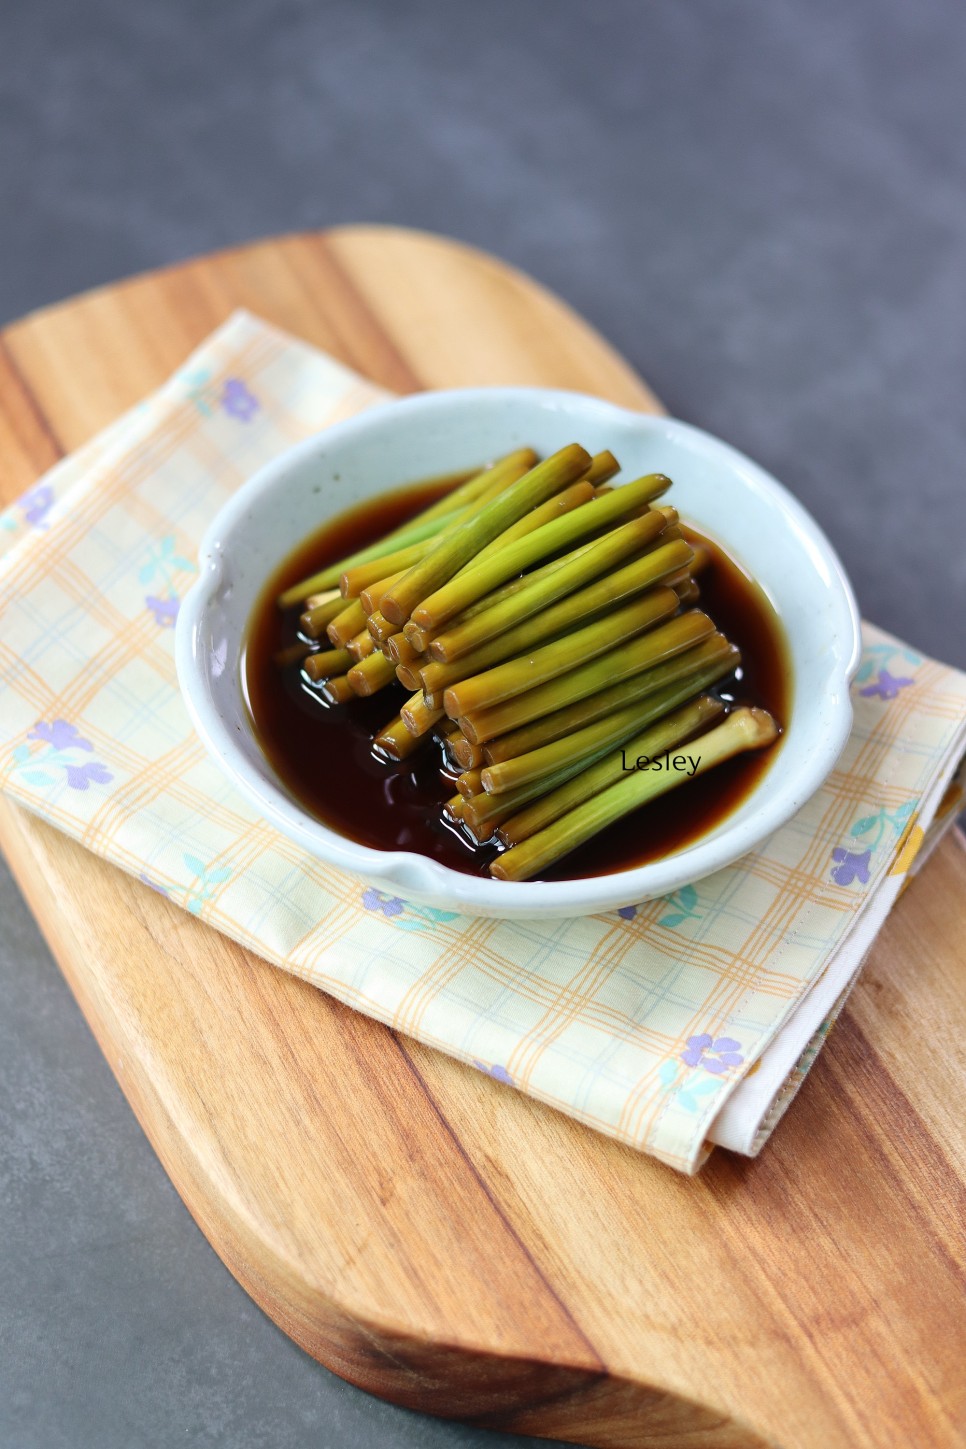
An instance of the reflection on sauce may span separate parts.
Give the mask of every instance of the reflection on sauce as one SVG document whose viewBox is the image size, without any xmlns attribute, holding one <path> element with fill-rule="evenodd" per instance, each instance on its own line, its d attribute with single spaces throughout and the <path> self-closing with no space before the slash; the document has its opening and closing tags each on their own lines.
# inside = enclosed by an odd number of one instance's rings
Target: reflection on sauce
<svg viewBox="0 0 966 1449">
<path fill-rule="evenodd" d="M 298 664 L 281 671 L 274 661 L 275 652 L 298 639 L 298 608 L 282 613 L 274 601 L 285 588 L 380 537 L 426 507 L 460 479 L 421 484 L 374 499 L 330 522 L 305 541 L 272 572 L 252 610 L 241 672 L 257 738 L 279 779 L 305 810 L 341 834 L 374 849 L 415 851 L 463 872 L 484 875 L 499 846 L 472 847 L 458 827 L 440 818 L 439 806 L 456 791 L 455 774 L 435 741 L 403 762 L 391 766 L 373 757 L 371 736 L 397 712 L 409 693 L 397 685 L 343 707 L 332 707 L 302 678 Z M 769 750 L 740 756 L 683 784 L 600 833 L 547 872 L 543 880 L 573 879 L 632 868 L 683 849 L 720 824 L 750 793 L 780 752 L 781 740 Z M 714 689 L 729 704 L 761 704 L 782 724 L 789 716 L 791 686 L 781 626 L 763 593 L 722 549 L 689 527 L 687 536 L 710 549 L 713 564 L 700 576 L 701 606 L 742 653 L 743 665 Z M 695 745 L 680 747 L 695 754 Z"/>
</svg>

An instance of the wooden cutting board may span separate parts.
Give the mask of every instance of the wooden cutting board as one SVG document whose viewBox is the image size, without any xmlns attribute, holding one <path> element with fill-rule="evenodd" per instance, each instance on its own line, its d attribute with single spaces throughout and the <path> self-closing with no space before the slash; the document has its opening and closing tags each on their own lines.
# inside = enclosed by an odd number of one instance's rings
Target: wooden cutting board
<svg viewBox="0 0 966 1449">
<path fill-rule="evenodd" d="M 962 1107 L 966 1034 L 966 851 L 951 837 L 900 901 L 826 1050 L 761 1160 L 752 1163 L 718 1152 L 698 1179 L 686 1180 L 469 1069 L 365 1018 L 257 959 L 24 813 L 0 801 L 0 837 L 12 866 L 123 1090 L 187 1206 L 232 1273 L 281 1328 L 338 1375 L 397 1403 L 482 1424 L 598 1445 L 730 1449 L 767 1443 L 798 1449 L 952 1445 L 966 1442 L 966 1143 Z M 0 354 L 0 458 L 3 498 L 12 500 L 44 469 L 158 384 L 239 304 L 321 346 L 379 382 L 401 391 L 444 384 L 537 383 L 589 391 L 644 410 L 658 405 L 643 383 L 575 314 L 530 281 L 490 258 L 441 239 L 392 229 L 354 228 L 257 244 L 99 290 L 8 327 Z"/>
</svg>

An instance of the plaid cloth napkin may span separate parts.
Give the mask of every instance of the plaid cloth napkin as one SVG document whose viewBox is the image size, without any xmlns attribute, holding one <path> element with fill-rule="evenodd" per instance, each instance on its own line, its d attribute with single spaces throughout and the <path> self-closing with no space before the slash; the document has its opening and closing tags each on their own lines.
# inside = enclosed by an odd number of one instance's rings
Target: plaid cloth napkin
<svg viewBox="0 0 966 1449">
<path fill-rule="evenodd" d="M 954 816 L 963 791 L 953 777 L 966 749 L 966 678 L 867 626 L 863 664 L 855 684 L 856 724 L 846 752 L 824 787 L 791 822 L 740 863 L 662 899 L 588 919 L 507 922 L 473 919 L 388 896 L 307 856 L 258 817 L 204 754 L 181 703 L 173 663 L 172 632 L 181 599 L 195 578 L 197 546 L 210 517 L 242 481 L 289 444 L 386 396 L 331 359 L 243 313 L 211 336 L 159 392 L 41 479 L 0 521 L 0 787 L 17 801 L 253 951 L 358 1008 L 686 1172 L 696 1171 L 715 1142 L 751 1155 L 760 1149 L 802 1081 L 907 875 Z"/>
</svg>

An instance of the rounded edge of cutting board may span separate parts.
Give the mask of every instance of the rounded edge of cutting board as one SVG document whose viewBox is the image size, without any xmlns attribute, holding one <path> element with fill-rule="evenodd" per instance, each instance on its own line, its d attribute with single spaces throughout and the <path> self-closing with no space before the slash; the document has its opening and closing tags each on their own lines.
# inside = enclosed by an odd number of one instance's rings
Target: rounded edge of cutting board
<svg viewBox="0 0 966 1449">
<path fill-rule="evenodd" d="M 827 1363 L 824 1348 L 859 1342 L 869 1327 L 840 1302 L 856 1265 L 842 1262 L 823 1300 L 820 1277 L 836 1259 L 824 1250 L 859 1212 L 865 1234 L 849 1248 L 871 1282 L 883 1256 L 907 1263 L 922 1237 L 916 1300 L 937 1295 L 940 1278 L 923 1256 L 941 1237 L 941 1207 L 953 1191 L 936 1121 L 923 1122 L 895 1079 L 876 1097 L 890 1048 L 888 1016 L 844 1019 L 779 1137 L 759 1163 L 717 1158 L 690 1182 L 271 968 L 40 822 L 0 801 L 0 832 L 16 873 L 117 1078 L 181 1197 L 229 1269 L 282 1330 L 339 1375 L 395 1403 L 491 1426 L 605 1446 L 741 1449 L 782 1439 L 800 1446 L 871 1444 L 861 1361 Z M 465 244 L 395 228 L 363 226 L 254 243 L 108 286 L 33 314 L 6 329 L 0 354 L 0 406 L 19 487 L 161 381 L 237 305 L 326 347 L 377 381 L 394 388 L 532 381 L 572 387 L 645 409 L 657 404 L 633 371 L 573 310 L 520 273 Z M 876 948 L 891 990 L 901 990 L 903 941 L 948 928 L 918 882 L 897 909 L 898 961 Z M 945 1195 L 938 1208 L 902 1176 L 902 1152 L 912 1143 Z M 884 1162 L 919 1215 L 910 1228 L 880 1182 Z M 963 849 L 951 845 L 938 852 L 948 882 L 963 879 Z M 841 1147 L 841 1171 L 828 1172 L 830 1134 Z M 450 300 L 457 276 L 464 289 L 459 308 Z"/>
</svg>

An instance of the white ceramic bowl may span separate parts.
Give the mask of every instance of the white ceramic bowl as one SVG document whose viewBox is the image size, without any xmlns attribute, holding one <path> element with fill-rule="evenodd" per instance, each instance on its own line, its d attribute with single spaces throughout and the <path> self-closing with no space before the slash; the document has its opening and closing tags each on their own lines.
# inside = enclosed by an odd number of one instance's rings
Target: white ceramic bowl
<svg viewBox="0 0 966 1449">
<path fill-rule="evenodd" d="M 186 704 L 200 736 L 228 776 L 269 821 L 310 853 L 395 895 L 481 917 L 570 917 L 634 904 L 701 878 L 744 855 L 790 818 L 827 777 L 847 740 L 852 718 L 848 687 L 860 654 L 860 624 L 853 593 L 833 548 L 807 512 L 777 481 L 739 452 L 696 428 L 668 418 L 639 414 L 575 393 L 528 388 L 484 388 L 427 393 L 381 406 L 298 444 L 246 482 L 214 520 L 202 544 L 199 579 L 186 598 L 177 624 L 177 669 Z M 267 576 L 305 535 L 307 518 L 320 523 L 370 496 L 425 477 L 458 471 L 527 443 L 545 455 L 575 440 L 592 453 L 610 447 L 621 461 L 623 481 L 655 470 L 667 473 L 675 483 L 670 497 L 684 518 L 724 545 L 762 585 L 785 627 L 793 676 L 793 705 L 780 751 L 756 788 L 732 814 L 685 850 L 638 868 L 566 882 L 511 883 L 467 876 L 412 852 L 375 850 L 343 836 L 308 815 L 275 776 L 255 739 L 241 688 L 238 660 L 251 607 Z"/>
</svg>

